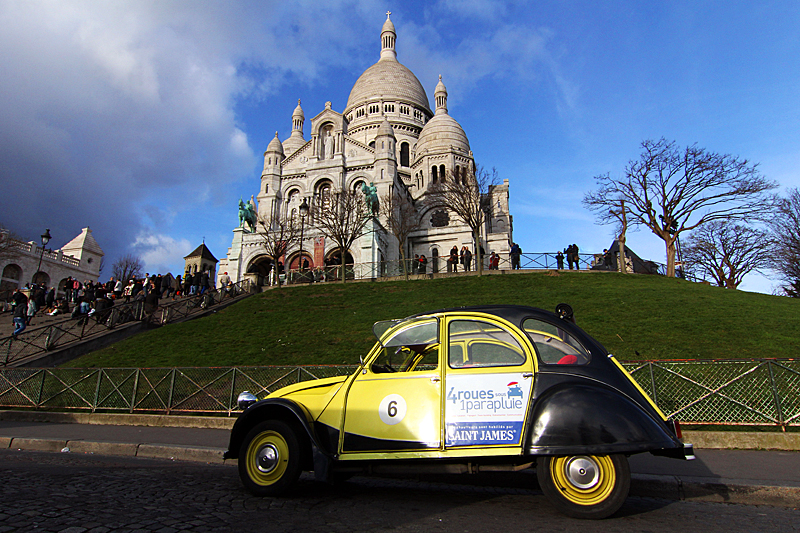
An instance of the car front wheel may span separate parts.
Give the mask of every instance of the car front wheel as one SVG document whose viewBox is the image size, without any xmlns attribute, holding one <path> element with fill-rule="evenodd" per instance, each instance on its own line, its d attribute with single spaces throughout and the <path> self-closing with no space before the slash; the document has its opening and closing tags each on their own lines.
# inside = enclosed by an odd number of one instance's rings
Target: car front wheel
<svg viewBox="0 0 800 533">
<path fill-rule="evenodd" d="M 561 457 L 538 457 L 537 462 L 537 477 L 541 488 L 545 495 L 559 511 L 569 516 L 586 519 L 599 519 L 607 517 L 616 512 L 623 504 L 628 495 L 630 484 L 630 470 L 626 456 L 620 455 L 595 456 L 590 455 L 580 455 Z"/>
<path fill-rule="evenodd" d="M 259 423 L 250 430 L 241 446 L 238 463 L 239 476 L 246 489 L 257 496 L 275 496 L 283 493 L 296 482 L 300 474 L 300 446 L 294 431 L 286 424 L 280 421 L 272 420 Z"/>
</svg>

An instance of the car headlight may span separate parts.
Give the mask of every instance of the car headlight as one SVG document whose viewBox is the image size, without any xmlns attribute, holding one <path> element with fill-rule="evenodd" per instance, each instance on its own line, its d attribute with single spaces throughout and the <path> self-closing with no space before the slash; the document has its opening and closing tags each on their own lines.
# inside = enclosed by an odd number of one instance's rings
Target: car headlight
<svg viewBox="0 0 800 533">
<path fill-rule="evenodd" d="M 238 407 L 240 410 L 244 410 L 250 406 L 258 401 L 257 397 L 252 393 L 248 391 L 243 391 L 238 395 L 237 402 Z"/>
</svg>

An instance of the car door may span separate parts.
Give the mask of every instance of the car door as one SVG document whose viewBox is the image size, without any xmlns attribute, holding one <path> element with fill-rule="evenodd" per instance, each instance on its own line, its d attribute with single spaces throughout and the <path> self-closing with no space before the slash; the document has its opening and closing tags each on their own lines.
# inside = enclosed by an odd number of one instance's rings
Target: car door
<svg viewBox="0 0 800 533">
<path fill-rule="evenodd" d="M 446 332 L 447 362 L 445 384 L 445 447 L 449 450 L 464 447 L 521 446 L 534 378 L 535 360 L 527 342 L 514 327 L 488 316 L 456 316 L 447 318 Z"/>
<path fill-rule="evenodd" d="M 439 335 L 439 321 L 435 318 L 426 318 L 405 323 L 385 341 L 366 363 L 361 373 L 351 382 L 345 401 L 341 450 L 343 454 L 370 452 L 441 449 L 441 400 L 442 388 Z"/>
</svg>

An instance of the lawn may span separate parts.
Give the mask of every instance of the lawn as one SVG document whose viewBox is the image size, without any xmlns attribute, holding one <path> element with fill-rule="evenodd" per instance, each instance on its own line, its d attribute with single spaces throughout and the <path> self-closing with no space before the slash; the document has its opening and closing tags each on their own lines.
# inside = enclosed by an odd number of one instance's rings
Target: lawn
<svg viewBox="0 0 800 533">
<path fill-rule="evenodd" d="M 354 364 L 375 342 L 370 330 L 373 322 L 442 308 L 484 304 L 522 304 L 552 310 L 562 301 L 574 307 L 577 323 L 623 360 L 678 359 L 782 358 L 798 356 L 800 345 L 800 301 L 790 298 L 737 291 L 656 276 L 561 271 L 558 275 L 543 273 L 452 277 L 443 279 L 370 283 L 328 283 L 269 290 L 201 319 L 160 328 L 136 336 L 68 363 L 69 367 L 138 367 Z"/>
</svg>

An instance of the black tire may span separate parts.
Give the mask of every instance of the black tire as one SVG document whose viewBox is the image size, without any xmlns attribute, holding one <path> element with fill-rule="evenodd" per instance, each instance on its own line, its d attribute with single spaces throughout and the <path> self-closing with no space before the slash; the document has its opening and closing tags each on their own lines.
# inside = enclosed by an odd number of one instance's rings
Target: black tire
<svg viewBox="0 0 800 533">
<path fill-rule="evenodd" d="M 602 519 L 614 514 L 624 503 L 628 495 L 630 487 L 630 470 L 626 456 L 618 455 L 594 456 L 590 455 L 559 457 L 538 457 L 537 462 L 537 476 L 540 487 L 545 495 L 558 510 L 568 516 L 584 519 Z"/>
<path fill-rule="evenodd" d="M 294 431 L 285 423 L 277 420 L 270 420 L 258 424 L 249 431 L 240 448 L 238 463 L 239 476 L 246 489 L 256 496 L 275 496 L 285 493 L 297 480 L 301 472 L 300 444 Z"/>
</svg>

